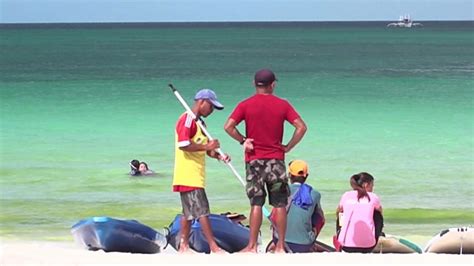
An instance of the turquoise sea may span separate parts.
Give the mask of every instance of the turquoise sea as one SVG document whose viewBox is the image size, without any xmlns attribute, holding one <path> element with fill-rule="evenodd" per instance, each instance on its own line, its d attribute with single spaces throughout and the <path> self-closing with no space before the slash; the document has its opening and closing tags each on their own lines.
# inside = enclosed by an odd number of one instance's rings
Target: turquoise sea
<svg viewBox="0 0 474 266">
<path fill-rule="evenodd" d="M 214 89 L 226 108 L 205 120 L 212 135 L 220 140 L 223 150 L 233 157 L 233 165 L 244 175 L 243 155 L 240 145 L 225 134 L 223 124 L 238 102 L 253 94 L 252 79 L 255 71 L 264 67 L 272 68 L 279 79 L 275 94 L 289 100 L 303 117 L 309 129 L 303 141 L 287 156 L 287 160 L 304 159 L 310 164 L 309 183 L 320 191 L 327 221 L 321 237 L 329 239 L 334 231 L 334 213 L 340 197 L 349 187 L 348 179 L 354 173 L 367 171 L 376 177 L 375 192 L 380 196 L 385 213 L 385 232 L 405 236 L 431 236 L 448 227 L 474 224 L 474 79 L 474 35 L 472 22 L 424 23 L 426 27 L 414 29 L 387 29 L 384 22 L 362 23 L 245 23 L 0 25 L 0 235 L 3 239 L 71 241 L 70 228 L 78 220 L 92 216 L 106 216 L 138 220 L 157 229 L 167 226 L 180 210 L 179 196 L 171 191 L 174 151 L 174 124 L 183 109 L 167 86 L 172 82 L 190 104 L 197 89 L 207 87 Z M 208 159 L 207 191 L 213 213 L 232 211 L 248 214 L 248 201 L 240 182 L 224 164 Z M 133 159 L 145 161 L 158 173 L 156 177 L 132 178 L 128 176 L 128 162 Z M 293 131 L 289 125 L 284 138 L 287 142 Z M 261 228 L 268 237 L 268 224 Z"/>
</svg>

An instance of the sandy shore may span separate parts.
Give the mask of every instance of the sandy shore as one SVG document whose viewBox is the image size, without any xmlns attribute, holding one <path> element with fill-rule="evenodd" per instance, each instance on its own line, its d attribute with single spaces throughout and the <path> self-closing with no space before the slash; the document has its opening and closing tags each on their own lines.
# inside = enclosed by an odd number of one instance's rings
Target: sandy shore
<svg viewBox="0 0 474 266">
<path fill-rule="evenodd" d="M 444 265 L 474 265 L 474 255 L 412 254 L 365 254 L 331 253 L 293 254 L 227 254 L 219 255 L 213 254 L 209 255 L 203 254 L 179 254 L 171 247 L 158 254 L 137 254 L 96 251 L 88 251 L 73 243 L 43 242 L 28 242 L 2 241 L 0 245 L 0 265 L 9 265 L 40 264 L 44 265 L 59 264 L 66 265 L 97 264 L 127 264 L 131 265 L 142 264 L 169 265 L 184 264 L 188 265 L 203 264 L 214 264 L 223 265 L 227 264 L 240 265 L 274 264 L 279 265 L 305 264 L 320 265 L 336 264 L 357 265 L 367 264 L 376 265 L 405 265 L 409 264 Z"/>
</svg>

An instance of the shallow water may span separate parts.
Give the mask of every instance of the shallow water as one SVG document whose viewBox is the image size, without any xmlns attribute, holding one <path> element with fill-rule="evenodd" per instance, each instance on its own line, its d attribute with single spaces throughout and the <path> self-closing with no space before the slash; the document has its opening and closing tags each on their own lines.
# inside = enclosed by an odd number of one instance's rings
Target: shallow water
<svg viewBox="0 0 474 266">
<path fill-rule="evenodd" d="M 375 192 L 380 196 L 385 211 L 387 233 L 430 236 L 447 227 L 474 224 L 473 131 L 473 89 L 474 55 L 473 36 L 469 23 L 433 24 L 417 30 L 388 29 L 376 23 L 351 26 L 344 24 L 291 24 L 225 24 L 141 27 L 1 29 L 0 56 L 1 135 L 0 142 L 0 233 L 5 238 L 70 239 L 69 228 L 76 221 L 91 216 L 107 216 L 138 220 L 157 228 L 168 225 L 181 208 L 178 196 L 170 191 L 173 163 L 174 123 L 183 110 L 167 86 L 171 81 L 189 103 L 198 88 L 212 87 L 227 108 L 207 118 L 210 133 L 221 141 L 223 150 L 232 156 L 234 166 L 244 175 L 241 147 L 223 132 L 223 124 L 237 103 L 253 93 L 252 78 L 254 71 L 262 67 L 272 67 L 279 79 L 275 94 L 290 100 L 310 128 L 304 139 L 286 158 L 307 160 L 310 167 L 309 183 L 319 190 L 328 221 L 322 237 L 332 235 L 334 211 L 343 192 L 349 189 L 348 179 L 352 174 L 363 171 L 371 172 L 376 178 Z M 234 211 L 248 214 L 248 201 L 241 185 L 224 164 L 209 160 L 207 170 L 207 190 L 213 213 Z M 145 160 L 159 175 L 149 178 L 129 178 L 128 162 L 133 159 Z M 288 125 L 284 141 L 290 138 L 292 130 Z"/>
</svg>

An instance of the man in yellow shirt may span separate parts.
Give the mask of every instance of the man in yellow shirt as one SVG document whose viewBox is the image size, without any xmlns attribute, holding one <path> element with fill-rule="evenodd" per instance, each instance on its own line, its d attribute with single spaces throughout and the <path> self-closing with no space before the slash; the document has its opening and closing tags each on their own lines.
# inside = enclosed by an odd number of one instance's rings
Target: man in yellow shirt
<svg viewBox="0 0 474 266">
<path fill-rule="evenodd" d="M 173 182 L 173 192 L 179 192 L 183 209 L 183 215 L 181 221 L 181 235 L 179 247 L 179 252 L 185 252 L 189 250 L 189 237 L 191 222 L 194 219 L 199 219 L 203 232 L 209 244 L 210 249 L 213 253 L 222 251 L 215 242 L 208 217 L 210 213 L 208 200 L 204 189 L 205 185 L 205 156 L 228 162 L 231 158 L 227 155 L 221 157 L 215 150 L 221 147 L 217 139 L 210 141 L 208 139 L 196 122 L 187 112 L 181 115 L 176 124 L 175 164 Z M 194 98 L 195 102 L 191 109 L 197 119 L 209 116 L 215 109 L 221 110 L 225 107 L 217 100 L 216 94 L 211 89 L 203 89 L 198 91 Z"/>
</svg>

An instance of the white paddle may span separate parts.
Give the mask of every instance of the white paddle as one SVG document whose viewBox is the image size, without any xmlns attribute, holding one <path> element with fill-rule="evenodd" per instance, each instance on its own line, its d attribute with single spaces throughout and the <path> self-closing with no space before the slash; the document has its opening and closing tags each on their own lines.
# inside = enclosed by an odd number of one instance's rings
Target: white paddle
<svg viewBox="0 0 474 266">
<path fill-rule="evenodd" d="M 190 108 L 181 96 L 177 90 L 172 84 L 168 84 L 177 98 L 183 106 L 187 112 L 196 122 L 203 132 L 208 138 L 210 141 L 214 139 L 212 137 L 210 134 L 207 130 L 202 124 L 201 120 L 197 119 L 196 118 L 195 114 L 192 112 Z M 239 180 L 241 184 L 245 186 L 245 182 L 244 181 L 230 162 L 226 162 L 226 163 L 234 174 Z M 223 157 L 226 155 L 222 152 L 221 148 L 216 149 L 216 151 Z"/>
</svg>

